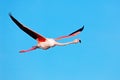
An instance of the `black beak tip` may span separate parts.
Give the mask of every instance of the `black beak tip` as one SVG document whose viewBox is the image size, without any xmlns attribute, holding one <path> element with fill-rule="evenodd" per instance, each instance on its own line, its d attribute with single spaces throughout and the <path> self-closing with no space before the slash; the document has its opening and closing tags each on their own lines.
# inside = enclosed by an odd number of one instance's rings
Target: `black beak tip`
<svg viewBox="0 0 120 80">
<path fill-rule="evenodd" d="M 81 40 L 78 41 L 81 43 Z"/>
</svg>

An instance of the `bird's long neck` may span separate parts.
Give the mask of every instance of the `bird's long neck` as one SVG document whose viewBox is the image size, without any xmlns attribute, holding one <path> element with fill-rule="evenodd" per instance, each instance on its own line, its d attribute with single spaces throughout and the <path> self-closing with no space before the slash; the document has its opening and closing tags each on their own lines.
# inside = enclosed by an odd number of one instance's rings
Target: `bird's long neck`
<svg viewBox="0 0 120 80">
<path fill-rule="evenodd" d="M 81 40 L 80 39 L 76 39 L 71 42 L 62 43 L 56 42 L 56 45 L 61 46 L 63 46 L 71 44 L 75 44 L 80 42 L 81 44 Z"/>
<path fill-rule="evenodd" d="M 61 46 L 63 46 L 71 44 L 75 44 L 76 43 L 72 41 L 72 42 L 61 43 L 57 43 L 56 45 Z"/>
</svg>

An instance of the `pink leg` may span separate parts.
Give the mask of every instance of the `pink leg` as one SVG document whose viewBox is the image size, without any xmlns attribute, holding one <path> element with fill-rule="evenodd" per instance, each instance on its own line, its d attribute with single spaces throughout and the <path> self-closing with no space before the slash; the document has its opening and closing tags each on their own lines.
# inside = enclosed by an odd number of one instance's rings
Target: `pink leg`
<svg viewBox="0 0 120 80">
<path fill-rule="evenodd" d="M 27 52 L 34 50 L 38 48 L 37 46 L 33 46 L 33 47 L 27 50 L 22 50 L 18 52 L 22 53 Z"/>
</svg>

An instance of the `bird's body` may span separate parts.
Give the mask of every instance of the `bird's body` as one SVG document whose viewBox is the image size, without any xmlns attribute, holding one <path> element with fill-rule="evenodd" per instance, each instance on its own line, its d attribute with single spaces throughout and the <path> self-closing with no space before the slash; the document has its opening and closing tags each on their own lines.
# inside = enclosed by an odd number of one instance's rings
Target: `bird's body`
<svg viewBox="0 0 120 80">
<path fill-rule="evenodd" d="M 26 52 L 40 48 L 41 49 L 46 50 L 52 47 L 57 46 L 64 46 L 70 44 L 75 44 L 79 42 L 81 42 L 81 40 L 80 39 L 76 39 L 71 42 L 64 43 L 60 43 L 56 41 L 64 38 L 68 38 L 74 36 L 75 36 L 81 32 L 84 28 L 84 26 L 81 28 L 66 36 L 62 36 L 57 38 L 46 38 L 41 35 L 26 27 L 18 21 L 10 14 L 9 15 L 10 17 L 17 26 L 26 33 L 34 39 L 38 41 L 36 42 L 38 42 L 36 46 L 34 46 L 31 48 L 27 50 L 22 50 L 20 51 L 21 53 Z"/>
<path fill-rule="evenodd" d="M 47 37 L 45 42 L 38 42 L 37 46 L 42 49 L 46 50 L 57 45 L 55 44 L 57 43 L 54 39 L 48 38 Z"/>
</svg>

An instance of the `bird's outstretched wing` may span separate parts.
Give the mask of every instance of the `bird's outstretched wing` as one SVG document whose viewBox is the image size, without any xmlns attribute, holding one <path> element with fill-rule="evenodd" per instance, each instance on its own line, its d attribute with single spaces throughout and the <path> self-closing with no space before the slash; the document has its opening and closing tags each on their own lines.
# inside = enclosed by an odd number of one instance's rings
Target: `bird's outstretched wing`
<svg viewBox="0 0 120 80">
<path fill-rule="evenodd" d="M 84 30 L 84 25 L 83 27 L 77 30 L 66 36 L 62 36 L 57 38 L 55 38 L 55 40 L 59 40 L 64 38 L 68 38 L 74 36 L 75 36 L 81 32 L 82 32 L 83 28 Z"/>
<path fill-rule="evenodd" d="M 15 24 L 26 33 L 30 36 L 35 39 L 39 42 L 43 42 L 46 41 L 46 38 L 37 33 L 26 27 L 17 20 L 10 14 L 9 15 L 10 17 Z"/>
</svg>

